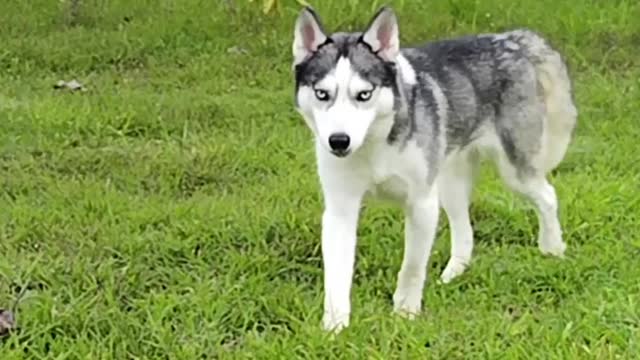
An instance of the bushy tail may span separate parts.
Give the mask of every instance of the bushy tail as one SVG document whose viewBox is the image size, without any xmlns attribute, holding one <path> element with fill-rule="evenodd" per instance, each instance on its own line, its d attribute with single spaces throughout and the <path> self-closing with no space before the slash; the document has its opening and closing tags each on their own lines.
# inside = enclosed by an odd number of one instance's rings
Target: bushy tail
<svg viewBox="0 0 640 360">
<path fill-rule="evenodd" d="M 572 93 L 572 85 L 567 68 L 560 54 L 549 45 L 540 35 L 528 30 L 522 30 L 517 32 L 518 41 L 526 55 L 535 67 L 540 94 L 546 107 L 545 133 L 545 164 L 548 172 L 556 167 L 564 157 L 577 122 L 577 112 Z"/>
</svg>

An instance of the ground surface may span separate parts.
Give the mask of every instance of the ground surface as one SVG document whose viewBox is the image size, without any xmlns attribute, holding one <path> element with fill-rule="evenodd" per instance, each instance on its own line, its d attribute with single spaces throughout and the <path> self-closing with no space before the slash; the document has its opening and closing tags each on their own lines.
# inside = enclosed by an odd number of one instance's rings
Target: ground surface
<svg viewBox="0 0 640 360">
<path fill-rule="evenodd" d="M 593 1 L 543 0 L 527 2 L 501 0 L 395 1 L 404 44 L 449 36 L 527 26 L 544 33 L 567 56 L 575 79 L 580 118 L 576 137 L 562 166 L 552 175 L 561 203 L 561 217 L 569 247 L 566 261 L 542 257 L 535 246 L 536 220 L 531 208 L 501 187 L 490 168 L 484 172 L 471 209 L 478 242 L 471 270 L 448 286 L 436 284 L 448 256 L 449 232 L 443 219 L 425 290 L 426 313 L 412 323 L 391 315 L 391 299 L 402 250 L 402 212 L 372 203 L 363 214 L 353 297 L 352 326 L 332 341 L 319 329 L 322 305 L 319 224 L 321 210 L 310 135 L 292 106 L 290 39 L 298 5 L 286 0 L 279 13 L 263 16 L 260 4 L 237 1 L 84 1 L 74 16 L 67 1 L 1 1 L 0 7 L 0 307 L 9 307 L 20 292 L 25 295 L 17 309 L 20 331 L 0 343 L 0 359 L 65 359 L 340 358 L 631 358 L 640 351 L 640 166 L 638 148 L 640 136 L 640 4 L 636 1 Z M 316 1 L 328 29 L 362 27 L 377 6 L 366 1 Z M 78 94 L 52 88 L 56 81 L 76 78 L 89 89 Z"/>
</svg>

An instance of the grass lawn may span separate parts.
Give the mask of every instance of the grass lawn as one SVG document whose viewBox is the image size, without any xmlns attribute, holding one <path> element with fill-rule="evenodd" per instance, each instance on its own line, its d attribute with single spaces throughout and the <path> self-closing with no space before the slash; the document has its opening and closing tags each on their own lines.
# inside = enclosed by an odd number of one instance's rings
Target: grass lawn
<svg viewBox="0 0 640 360">
<path fill-rule="evenodd" d="M 561 220 L 569 248 L 564 261 L 540 255 L 534 242 L 538 224 L 532 208 L 502 187 L 491 168 L 487 167 L 475 192 L 472 213 L 477 246 L 471 269 L 450 285 L 436 283 L 449 255 L 449 230 L 443 216 L 425 290 L 425 313 L 413 322 L 391 315 L 391 299 L 402 255 L 403 215 L 399 209 L 369 202 L 360 224 L 351 327 L 332 339 L 321 330 L 322 297 L 320 234 L 321 199 L 316 175 L 311 135 L 294 109 L 291 52 L 293 24 L 299 8 L 294 0 L 282 0 L 278 12 L 263 16 L 260 2 L 184 0 L 84 0 L 74 16 L 68 0 L 0 1 L 0 307 L 10 308 L 19 294 L 24 295 L 17 308 L 20 330 L 0 341 L 0 359 L 210 359 L 373 358 L 526 359 L 633 358 L 640 350 L 640 4 L 637 0 L 582 1 L 556 0 L 518 1 L 499 0 L 391 1 L 399 16 L 403 44 L 463 34 L 529 27 L 545 34 L 570 62 L 580 116 L 576 136 L 564 161 L 552 176 L 561 204 Z M 328 29 L 362 29 L 380 2 L 325 0 L 313 2 Z M 87 86 L 85 93 L 52 89 L 56 81 L 75 79 Z"/>
</svg>

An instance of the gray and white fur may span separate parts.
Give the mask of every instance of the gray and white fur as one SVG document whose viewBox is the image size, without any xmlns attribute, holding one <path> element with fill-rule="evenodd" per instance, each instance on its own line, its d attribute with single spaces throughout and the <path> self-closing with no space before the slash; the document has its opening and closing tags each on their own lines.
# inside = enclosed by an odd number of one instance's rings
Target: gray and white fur
<svg viewBox="0 0 640 360">
<path fill-rule="evenodd" d="M 558 203 L 554 189 L 545 176 L 560 163 L 570 142 L 577 118 L 568 71 L 560 55 L 539 35 L 529 30 L 471 36 L 433 42 L 423 46 L 400 48 L 398 23 L 394 12 L 387 6 L 377 12 L 364 32 L 326 34 L 317 14 L 310 8 L 303 9 L 296 22 L 293 45 L 296 107 L 315 136 L 318 169 L 325 205 L 322 223 L 325 305 L 323 322 L 326 329 L 338 331 L 348 325 L 351 310 L 349 301 L 355 255 L 357 223 L 361 204 L 367 194 L 395 201 L 405 209 L 405 249 L 394 298 L 394 311 L 410 316 L 420 313 L 426 271 L 441 206 L 447 215 L 451 229 L 451 257 L 440 278 L 446 283 L 464 272 L 470 263 L 473 245 L 473 233 L 468 213 L 475 170 L 481 159 L 492 159 L 508 187 L 529 199 L 536 207 L 540 223 L 538 245 L 542 253 L 563 256 L 566 247 L 557 213 Z"/>
</svg>

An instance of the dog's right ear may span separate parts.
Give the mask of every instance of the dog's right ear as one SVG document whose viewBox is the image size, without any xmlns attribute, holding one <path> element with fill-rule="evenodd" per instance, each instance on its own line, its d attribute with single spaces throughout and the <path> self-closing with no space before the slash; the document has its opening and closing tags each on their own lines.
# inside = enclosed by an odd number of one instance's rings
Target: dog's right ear
<svg viewBox="0 0 640 360">
<path fill-rule="evenodd" d="M 302 62 L 317 50 L 320 45 L 324 43 L 327 39 L 318 16 L 311 7 L 305 7 L 300 13 L 295 24 L 293 48 L 294 66 Z"/>
</svg>

